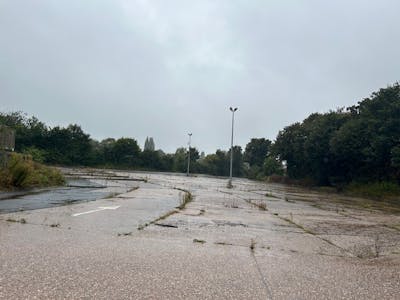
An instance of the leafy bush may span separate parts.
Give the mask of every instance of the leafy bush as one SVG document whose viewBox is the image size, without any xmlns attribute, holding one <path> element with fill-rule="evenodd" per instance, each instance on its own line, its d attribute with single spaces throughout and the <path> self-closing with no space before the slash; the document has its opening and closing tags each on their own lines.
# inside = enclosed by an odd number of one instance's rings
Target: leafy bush
<svg viewBox="0 0 400 300">
<path fill-rule="evenodd" d="M 23 150 L 23 154 L 28 155 L 30 155 L 35 162 L 42 163 L 45 161 L 46 155 L 46 151 L 37 148 L 33 146 L 31 147 L 29 147 Z"/>
<path fill-rule="evenodd" d="M 64 184 L 65 180 L 59 170 L 42 165 L 33 161 L 31 157 L 32 156 L 13 153 L 10 158 L 6 166 L 0 170 L 0 187 L 5 188 L 25 188 L 41 186 L 52 186 Z"/>
</svg>

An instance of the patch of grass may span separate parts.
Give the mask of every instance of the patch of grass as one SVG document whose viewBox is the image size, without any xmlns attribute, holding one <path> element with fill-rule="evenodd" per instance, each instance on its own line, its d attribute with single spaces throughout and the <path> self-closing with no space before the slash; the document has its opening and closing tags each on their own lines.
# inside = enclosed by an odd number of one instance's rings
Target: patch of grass
<svg viewBox="0 0 400 300">
<path fill-rule="evenodd" d="M 184 210 L 185 206 L 193 200 L 193 196 L 189 191 L 185 190 L 180 200 L 180 204 L 177 208 L 182 210 L 183 208 Z"/>
<path fill-rule="evenodd" d="M 26 220 L 23 218 L 22 218 L 19 220 L 14 219 L 10 218 L 6 219 L 7 222 L 13 222 L 17 223 L 26 224 Z"/>
<path fill-rule="evenodd" d="M 204 240 L 198 239 L 194 238 L 196 239 L 193 239 L 193 243 L 198 243 L 203 244 L 207 242 Z"/>
<path fill-rule="evenodd" d="M 385 227 L 399 231 L 400 231 L 400 224 L 383 224 L 384 228 Z"/>
<path fill-rule="evenodd" d="M 366 184 L 364 183 L 358 183 L 354 182 L 348 185 L 345 189 L 345 193 L 354 196 L 360 196 L 377 200 L 381 200 L 387 198 L 398 196 L 400 195 L 400 186 L 397 184 L 392 182 L 388 182 L 382 181 L 384 182 L 375 182 Z"/>
</svg>

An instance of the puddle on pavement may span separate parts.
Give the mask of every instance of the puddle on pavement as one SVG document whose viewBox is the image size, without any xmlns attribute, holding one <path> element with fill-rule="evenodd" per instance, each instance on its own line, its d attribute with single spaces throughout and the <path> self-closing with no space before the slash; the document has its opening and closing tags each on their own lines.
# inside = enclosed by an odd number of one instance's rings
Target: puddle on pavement
<svg viewBox="0 0 400 300">
<path fill-rule="evenodd" d="M 81 179 L 67 179 L 67 183 L 66 186 L 53 188 L 41 189 L 35 189 L 27 191 L 11 192 L 6 192 L 0 193 L 0 214 L 26 210 L 31 210 L 66 205 L 78 202 L 82 202 L 91 201 L 117 195 L 129 191 L 134 185 L 131 184 L 121 183 L 117 181 Z"/>
</svg>

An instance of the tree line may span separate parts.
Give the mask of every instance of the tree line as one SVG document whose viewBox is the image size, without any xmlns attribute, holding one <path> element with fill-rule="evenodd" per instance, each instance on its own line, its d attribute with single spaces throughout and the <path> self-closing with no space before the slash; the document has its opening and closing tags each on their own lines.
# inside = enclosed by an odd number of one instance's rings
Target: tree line
<svg viewBox="0 0 400 300">
<path fill-rule="evenodd" d="M 274 142 L 264 138 L 252 138 L 243 150 L 240 146 L 233 146 L 233 175 L 261 179 L 274 174 L 319 185 L 341 186 L 354 182 L 372 182 L 387 181 L 400 183 L 400 85 L 396 83 L 374 93 L 369 97 L 352 106 L 325 113 L 313 113 L 304 120 L 288 126 L 279 132 Z M 66 127 L 55 127 L 51 128 L 34 117 L 30 117 L 20 112 L 0 113 L 0 123 L 16 129 L 16 151 L 29 154 L 37 161 L 50 164 L 124 168 L 161 171 L 186 172 L 188 152 L 186 148 L 179 148 L 173 153 L 165 153 L 161 150 L 155 150 L 154 140 L 147 138 L 143 151 L 135 139 L 123 137 L 118 139 L 110 138 L 99 141 L 91 138 L 79 125 L 73 124 Z M 190 148 L 191 172 L 222 176 L 229 176 L 230 151 L 218 150 L 214 153 L 205 155 L 194 148 Z"/>
<path fill-rule="evenodd" d="M 369 97 L 352 106 L 325 113 L 313 113 L 304 120 L 286 127 L 279 132 L 272 149 L 271 155 L 275 158 L 286 162 L 288 177 L 298 179 L 307 179 L 314 183 L 319 185 L 344 186 L 352 182 L 366 183 L 386 181 L 400 183 L 400 85 L 396 83 L 374 93 Z"/>
<path fill-rule="evenodd" d="M 0 113 L 0 123 L 16 130 L 16 151 L 22 153 L 31 155 L 35 161 L 53 165 L 107 167 L 176 172 L 186 172 L 188 155 L 188 149 L 181 147 L 173 153 L 166 153 L 161 150 L 155 150 L 155 144 L 153 138 L 146 138 L 145 144 L 142 150 L 135 139 L 124 137 L 117 139 L 109 138 L 99 141 L 91 138 L 89 134 L 85 133 L 79 125 L 73 124 L 66 127 L 58 126 L 51 128 L 33 116 L 31 117 L 21 112 L 13 112 L 9 113 Z M 196 173 L 201 173 L 219 176 L 229 176 L 230 151 L 218 150 L 213 154 L 206 155 L 195 148 L 190 148 L 191 172 Z M 249 158 L 252 163 L 262 164 L 271 142 L 264 139 L 254 139 L 254 146 L 243 152 L 240 146 L 233 146 L 233 176 L 246 176 L 246 165 L 243 158 Z M 260 153 L 260 146 L 265 148 Z"/>
</svg>

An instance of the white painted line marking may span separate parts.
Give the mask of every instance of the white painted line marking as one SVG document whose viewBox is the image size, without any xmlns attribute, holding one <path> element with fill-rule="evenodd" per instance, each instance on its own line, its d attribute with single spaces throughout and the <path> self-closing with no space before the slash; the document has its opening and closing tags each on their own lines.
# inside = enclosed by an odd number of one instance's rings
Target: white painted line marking
<svg viewBox="0 0 400 300">
<path fill-rule="evenodd" d="M 75 217 L 80 215 L 89 214 L 91 213 L 100 211 L 105 210 L 114 210 L 119 208 L 121 206 L 111 206 L 107 207 L 100 207 L 97 209 L 84 212 L 80 213 L 73 214 L 72 216 Z"/>
</svg>

